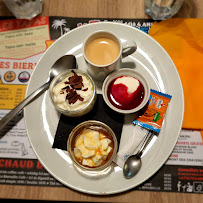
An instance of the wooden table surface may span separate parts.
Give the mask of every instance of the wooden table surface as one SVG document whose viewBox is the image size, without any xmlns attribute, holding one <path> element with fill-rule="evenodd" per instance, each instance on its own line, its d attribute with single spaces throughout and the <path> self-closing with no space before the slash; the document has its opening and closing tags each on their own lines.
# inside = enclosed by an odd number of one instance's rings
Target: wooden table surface
<svg viewBox="0 0 203 203">
<path fill-rule="evenodd" d="M 203 202 L 203 195 L 199 194 L 173 193 L 169 192 L 158 192 L 136 191 L 128 191 L 120 194 L 107 196 L 96 196 L 84 194 L 65 187 L 61 188 L 34 186 L 1 185 L 0 186 L 0 198 L 44 200 L 54 200 L 77 201 L 100 202 L 158 202 L 162 203 L 175 202 L 182 202 L 186 203 L 199 202 Z M 56 16 L 79 17 L 108 18 L 149 18 L 144 11 L 144 0 L 44 0 L 42 16 Z M 175 17 L 192 18 L 203 18 L 203 0 L 185 0 L 184 4 L 179 12 Z M 12 13 L 7 9 L 2 0 L 0 0 L 0 16 L 12 16 Z"/>
</svg>

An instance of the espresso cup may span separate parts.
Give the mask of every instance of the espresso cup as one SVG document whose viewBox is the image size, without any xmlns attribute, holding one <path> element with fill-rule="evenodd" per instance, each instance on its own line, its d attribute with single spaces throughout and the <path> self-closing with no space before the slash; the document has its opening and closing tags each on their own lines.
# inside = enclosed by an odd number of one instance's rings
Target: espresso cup
<svg viewBox="0 0 203 203">
<path fill-rule="evenodd" d="M 135 52 L 137 48 L 137 44 L 133 41 L 129 41 L 121 42 L 119 38 L 114 34 L 108 31 L 102 31 L 104 30 L 100 31 L 97 31 L 92 34 L 88 36 L 83 45 L 83 55 L 87 63 L 88 69 L 88 71 L 93 78 L 99 80 L 104 80 L 107 75 L 121 67 L 122 59 L 123 58 Z"/>
</svg>

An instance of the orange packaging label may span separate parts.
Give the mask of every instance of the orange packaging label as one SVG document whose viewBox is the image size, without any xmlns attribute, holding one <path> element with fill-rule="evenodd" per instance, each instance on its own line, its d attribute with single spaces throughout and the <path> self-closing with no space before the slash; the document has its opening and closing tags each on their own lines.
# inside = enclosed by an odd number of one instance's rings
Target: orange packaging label
<svg viewBox="0 0 203 203">
<path fill-rule="evenodd" d="M 162 124 L 167 108 L 172 96 L 151 89 L 150 99 L 149 100 L 148 104 L 142 113 L 138 115 L 138 117 L 132 122 L 144 128 L 155 131 L 155 132 L 159 132 L 161 128 Z"/>
</svg>

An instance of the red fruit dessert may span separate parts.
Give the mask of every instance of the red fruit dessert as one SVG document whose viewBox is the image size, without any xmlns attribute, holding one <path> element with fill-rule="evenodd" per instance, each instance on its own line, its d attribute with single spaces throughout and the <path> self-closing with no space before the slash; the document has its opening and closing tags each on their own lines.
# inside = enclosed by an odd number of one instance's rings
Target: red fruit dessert
<svg viewBox="0 0 203 203">
<path fill-rule="evenodd" d="M 120 76 L 113 80 L 109 85 L 107 91 L 107 96 L 111 104 L 117 108 L 123 110 L 130 110 L 135 108 L 139 106 L 143 100 L 144 99 L 145 91 L 143 86 L 141 82 L 134 77 L 130 76 Z"/>
</svg>

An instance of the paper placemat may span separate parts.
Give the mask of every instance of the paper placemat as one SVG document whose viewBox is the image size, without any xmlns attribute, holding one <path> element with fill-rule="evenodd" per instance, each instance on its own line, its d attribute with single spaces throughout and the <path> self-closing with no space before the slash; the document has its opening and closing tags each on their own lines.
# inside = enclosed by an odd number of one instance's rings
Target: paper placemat
<svg viewBox="0 0 203 203">
<path fill-rule="evenodd" d="M 35 18 L 31 21 L 20 20 L 16 19 L 7 19 L 11 17 L 0 17 L 0 41 L 2 42 L 0 48 L 0 85 L 1 89 L 0 93 L 1 97 L 0 103 L 1 107 L 0 112 L 0 118 L 5 115 L 18 103 L 24 98 L 24 94 L 31 75 L 37 63 L 47 47 L 62 35 L 73 29 L 90 23 L 106 21 L 126 24 L 139 29 L 147 34 L 154 21 L 150 19 L 110 19 L 102 18 L 98 19 L 92 18 L 75 18 L 60 16 L 42 16 Z M 202 157 L 203 151 L 203 137 L 199 131 L 186 130 L 182 130 L 177 143 L 171 155 L 166 163 L 160 170 L 144 183 L 133 189 L 134 190 L 155 191 L 184 193 L 203 193 L 203 161 Z M 59 187 L 65 187 L 51 176 L 39 162 L 30 145 L 26 132 L 23 116 L 22 114 L 17 116 L 17 122 L 13 122 L 6 130 L 0 141 L 0 184 L 21 185 L 27 185 Z M 177 28 L 172 25 L 176 22 L 172 20 L 171 24 L 175 30 Z M 166 27 L 167 32 L 170 29 Z M 197 19 L 190 19 L 194 21 Z M 15 56 L 13 53 L 15 50 Z"/>
</svg>

